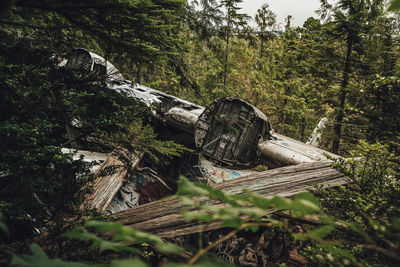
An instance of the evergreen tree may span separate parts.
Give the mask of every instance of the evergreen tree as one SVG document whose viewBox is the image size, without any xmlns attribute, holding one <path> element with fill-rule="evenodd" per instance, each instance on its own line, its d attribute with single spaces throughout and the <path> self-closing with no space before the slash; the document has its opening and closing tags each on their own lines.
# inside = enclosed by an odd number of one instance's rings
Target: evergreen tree
<svg viewBox="0 0 400 267">
<path fill-rule="evenodd" d="M 336 109 L 337 114 L 336 114 L 334 130 L 336 136 L 332 145 L 332 150 L 334 153 L 338 153 L 342 131 L 342 125 L 345 114 L 345 108 L 346 100 L 349 90 L 350 90 L 349 85 L 354 66 L 354 54 L 360 46 L 362 39 L 362 35 L 367 35 L 371 30 L 371 23 L 380 16 L 381 16 L 384 3 L 382 0 L 369 1 L 359 0 L 347 0 L 339 1 L 333 5 L 331 5 L 325 0 L 321 0 L 321 8 L 320 13 L 323 18 L 327 18 L 331 20 L 328 30 L 330 34 L 341 40 L 344 40 L 344 49 L 341 85 L 339 94 L 338 105 Z"/>
<path fill-rule="evenodd" d="M 256 14 L 255 16 L 255 20 L 259 28 L 259 33 L 258 33 L 260 41 L 260 57 L 264 56 L 263 55 L 263 51 L 264 45 L 265 40 L 272 38 L 273 35 L 271 31 L 272 31 L 276 23 L 276 14 L 275 14 L 269 9 L 269 5 L 267 4 L 263 4 L 260 9 L 258 9 Z"/>
<path fill-rule="evenodd" d="M 223 13 L 220 8 L 220 6 L 216 0 L 199 0 L 201 1 L 194 0 L 188 7 L 188 20 L 189 26 L 197 35 L 200 40 L 205 40 L 209 41 L 211 37 L 216 35 L 222 23 L 222 19 Z"/>
<path fill-rule="evenodd" d="M 225 24 L 223 30 L 225 37 L 225 58 L 224 65 L 223 84 L 223 88 L 226 89 L 226 83 L 227 75 L 229 60 L 229 49 L 230 39 L 233 33 L 237 33 L 240 29 L 245 27 L 248 19 L 251 18 L 247 15 L 242 13 L 238 13 L 240 9 L 239 4 L 243 2 L 243 0 L 222 0 L 220 5 L 226 9 L 224 20 Z"/>
<path fill-rule="evenodd" d="M 80 215 L 78 211 L 91 179 L 88 165 L 81 161 L 72 161 L 71 157 L 61 153 L 61 148 L 70 146 L 73 141 L 82 149 L 109 152 L 116 147 L 125 147 L 132 151 L 144 148 L 149 151 L 161 151 L 163 147 L 172 152 L 169 148 L 156 140 L 152 129 L 142 123 L 146 112 L 138 102 L 106 87 L 104 83 L 94 82 L 103 78 L 93 74 L 83 75 L 58 67 L 61 59 L 74 47 L 87 47 L 118 62 L 124 62 L 125 57 L 146 66 L 160 62 L 175 52 L 174 44 L 178 41 L 175 32 L 176 19 L 183 7 L 183 1 L 156 1 L 144 0 L 122 1 L 91 0 L 87 1 L 28 1 L 20 0 L 10 6 L 0 22 L 0 108 L 0 208 L 14 226 L 25 220 L 38 228 L 45 226 L 50 231 L 63 226 L 67 222 L 75 222 Z M 66 126 L 75 129 L 75 140 L 67 139 Z"/>
</svg>

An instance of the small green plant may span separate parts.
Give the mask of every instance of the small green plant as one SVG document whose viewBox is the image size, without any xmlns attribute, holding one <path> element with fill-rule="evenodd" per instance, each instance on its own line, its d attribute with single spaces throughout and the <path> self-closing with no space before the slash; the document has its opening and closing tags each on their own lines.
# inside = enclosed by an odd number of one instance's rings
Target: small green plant
<svg viewBox="0 0 400 267">
<path fill-rule="evenodd" d="M 334 167 L 344 174 L 347 180 L 347 184 L 328 190 L 320 188 L 314 192 L 321 202 L 322 210 L 325 214 L 332 216 L 343 223 L 344 227 L 329 237 L 333 239 L 341 239 L 340 243 L 345 245 L 347 249 L 358 261 L 383 264 L 392 264 L 400 261 L 400 234 L 399 230 L 400 204 L 399 156 L 389 151 L 388 145 L 376 144 L 371 145 L 362 140 L 355 149 L 349 153 L 350 159 L 339 159 L 334 163 Z"/>
</svg>

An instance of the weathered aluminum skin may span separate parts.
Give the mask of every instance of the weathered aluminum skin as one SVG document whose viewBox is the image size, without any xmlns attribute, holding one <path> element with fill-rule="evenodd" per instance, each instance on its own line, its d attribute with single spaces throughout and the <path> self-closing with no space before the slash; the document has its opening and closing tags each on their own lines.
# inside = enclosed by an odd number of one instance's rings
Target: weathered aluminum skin
<svg viewBox="0 0 400 267">
<path fill-rule="evenodd" d="M 335 158 L 339 156 L 318 148 L 314 146 L 308 145 L 286 136 L 275 133 L 271 134 L 273 139 L 265 141 L 259 144 L 261 154 L 260 158 L 267 164 L 277 167 L 283 166 L 294 165 L 311 162 L 324 161 L 329 159 L 329 157 Z"/>
<path fill-rule="evenodd" d="M 84 72 L 90 73 L 91 72 L 96 72 L 96 73 L 104 76 L 106 82 L 110 85 L 113 83 L 126 81 L 125 80 L 122 75 L 119 71 L 113 64 L 106 60 L 102 57 L 94 53 L 82 48 L 80 48 L 72 51 L 66 63 L 62 62 L 61 61 L 60 65 L 65 65 L 66 68 L 73 69 L 78 69 Z"/>
<path fill-rule="evenodd" d="M 154 116 L 168 125 L 175 127 L 192 134 L 194 131 L 194 127 L 198 119 L 199 115 L 203 113 L 204 107 L 162 92 L 136 83 L 132 87 L 128 85 L 115 87 L 112 88 L 125 93 L 129 96 L 136 98 L 150 108 Z"/>
<path fill-rule="evenodd" d="M 325 160 L 329 159 L 326 155 L 336 157 L 338 156 L 315 147 L 273 132 L 272 127 L 267 117 L 257 108 L 243 100 L 235 98 L 225 98 L 219 99 L 206 108 L 140 84 L 133 84 L 129 81 L 125 80 L 116 68 L 102 57 L 84 49 L 78 49 L 75 54 L 86 60 L 69 59 L 66 66 L 70 66 L 75 64 L 75 68 L 95 70 L 96 64 L 104 66 L 107 71 L 107 83 L 110 88 L 124 93 L 139 100 L 150 108 L 155 118 L 163 122 L 166 126 L 173 127 L 193 135 L 200 152 L 204 154 L 216 164 L 234 167 L 249 167 L 260 161 L 272 167 L 276 167 Z M 235 127 L 234 123 L 247 116 L 251 124 L 239 123 L 236 131 L 244 131 L 243 128 L 248 128 L 245 134 L 236 134 L 235 131 L 221 130 L 222 125 L 214 122 L 218 116 L 226 118 L 228 124 Z M 242 112 L 233 108 L 231 114 L 222 109 L 215 111 L 222 105 L 239 106 L 247 110 Z M 238 158 L 238 154 L 243 153 L 246 144 L 249 151 L 253 151 L 251 156 Z M 249 135 L 253 131 L 259 131 L 261 135 L 257 138 Z M 207 146 L 216 146 L 216 142 L 219 145 L 212 150 L 207 152 Z M 207 144 L 203 144 L 204 139 L 208 137 L 214 137 L 213 141 L 209 139 Z M 236 154 L 225 151 L 227 146 L 232 150 L 236 149 Z M 313 145 L 320 136 L 316 133 L 312 142 Z M 254 123 L 259 123 L 263 125 L 254 128 Z M 214 132 L 214 136 L 210 131 L 219 131 L 220 135 Z M 86 57 L 81 55 L 86 53 Z M 243 140 L 236 139 L 241 137 Z M 81 62 L 82 66 L 77 63 Z M 239 103 L 238 105 L 232 103 Z"/>
<path fill-rule="evenodd" d="M 323 117 L 315 128 L 312 133 L 308 139 L 306 143 L 307 144 L 314 146 L 318 146 L 321 140 L 321 135 L 322 135 L 321 131 L 325 126 L 327 122 L 327 118 L 325 117 Z"/>
<path fill-rule="evenodd" d="M 63 148 L 62 147 L 61 152 L 65 154 L 71 154 L 73 160 L 77 160 L 82 159 L 83 161 L 91 163 L 95 161 L 96 165 L 94 165 L 89 169 L 93 172 L 94 172 L 98 169 L 99 165 L 100 164 L 104 162 L 108 156 L 107 154 L 103 153 L 80 150 L 68 148 Z"/>
</svg>

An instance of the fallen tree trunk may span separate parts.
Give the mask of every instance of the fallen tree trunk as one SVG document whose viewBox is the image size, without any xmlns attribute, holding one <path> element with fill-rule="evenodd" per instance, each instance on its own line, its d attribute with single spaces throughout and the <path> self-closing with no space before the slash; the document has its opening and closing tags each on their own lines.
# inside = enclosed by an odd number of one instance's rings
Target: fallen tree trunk
<svg viewBox="0 0 400 267">
<path fill-rule="evenodd" d="M 314 162 L 280 168 L 262 172 L 215 185 L 214 187 L 233 194 L 240 194 L 244 189 L 252 191 L 266 197 L 277 195 L 289 197 L 304 191 L 311 187 L 311 184 L 319 184 L 325 187 L 330 187 L 339 185 L 345 183 L 343 175 L 331 167 L 331 162 Z M 119 222 L 137 229 L 155 234 L 164 237 L 172 237 L 216 229 L 220 228 L 220 222 L 215 222 L 207 225 L 197 222 L 186 222 L 179 213 L 185 207 L 180 200 L 174 197 L 150 203 L 118 213 L 111 215 L 117 218 Z M 217 201 L 208 200 L 209 203 L 215 205 L 224 205 Z"/>
</svg>

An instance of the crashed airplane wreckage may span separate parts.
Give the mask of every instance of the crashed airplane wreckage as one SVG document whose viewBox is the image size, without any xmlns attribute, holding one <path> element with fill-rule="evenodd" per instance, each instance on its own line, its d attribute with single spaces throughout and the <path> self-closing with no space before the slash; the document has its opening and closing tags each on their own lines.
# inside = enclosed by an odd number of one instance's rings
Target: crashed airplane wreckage
<svg viewBox="0 0 400 267">
<path fill-rule="evenodd" d="M 96 172 L 97 177 L 94 187 L 94 192 L 90 199 L 92 207 L 106 214 L 113 214 L 124 224 L 165 237 L 171 237 L 219 228 L 217 223 L 207 226 L 202 226 L 197 223 L 186 223 L 178 212 L 183 206 L 176 198 L 153 202 L 161 197 L 173 194 L 174 190 L 167 181 L 183 175 L 194 181 L 213 184 L 218 188 L 231 193 L 240 193 L 244 188 L 265 196 L 280 195 L 289 196 L 305 190 L 312 183 L 318 183 L 328 187 L 344 183 L 342 175 L 330 167 L 328 157 L 339 157 L 309 144 L 303 143 L 282 135 L 275 133 L 267 117 L 257 108 L 243 100 L 236 98 L 223 98 L 216 100 L 206 108 L 151 88 L 125 80 L 115 67 L 103 58 L 84 49 L 76 49 L 61 65 L 71 69 L 88 72 L 93 71 L 104 74 L 107 86 L 142 102 L 149 107 L 155 122 L 153 126 L 161 137 L 184 144 L 196 151 L 185 155 L 177 161 L 178 171 L 173 173 L 169 170 L 159 170 L 141 153 L 127 155 L 132 168 L 136 170 L 134 174 L 128 173 L 126 169 L 120 168 L 112 174 L 100 177 L 100 172 L 110 166 L 121 165 L 120 161 L 112 156 L 91 153 L 86 151 L 75 151 L 75 157 L 87 155 L 86 160 L 96 160 L 101 163 Z M 250 168 L 260 163 L 264 164 L 273 170 L 257 172 Z M 75 150 L 64 149 L 65 154 Z"/>
</svg>

